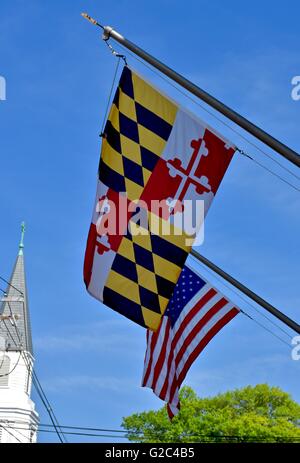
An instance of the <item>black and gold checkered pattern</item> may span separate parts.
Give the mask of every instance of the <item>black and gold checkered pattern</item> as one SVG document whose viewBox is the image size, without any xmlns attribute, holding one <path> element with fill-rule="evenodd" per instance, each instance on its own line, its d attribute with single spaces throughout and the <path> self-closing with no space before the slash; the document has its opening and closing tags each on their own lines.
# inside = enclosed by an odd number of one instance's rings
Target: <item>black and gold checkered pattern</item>
<svg viewBox="0 0 300 463">
<path fill-rule="evenodd" d="M 105 129 L 99 171 L 99 180 L 115 192 L 125 192 L 129 201 L 138 201 L 164 149 L 171 132 L 178 110 L 177 106 L 125 66 L 122 74 Z M 166 236 L 156 230 L 151 229 L 151 223 L 161 224 L 166 221 L 145 210 L 150 227 L 146 230 L 140 227 L 140 233 L 134 233 L 135 224 L 133 218 L 129 222 L 129 232 L 122 237 L 105 284 L 103 292 L 103 303 L 143 326 L 156 330 L 174 289 L 190 248 L 185 245 L 186 236 L 180 231 L 174 234 L 174 229 Z M 152 195 L 155 199 L 155 190 Z"/>
<path fill-rule="evenodd" d="M 139 227 L 140 234 L 135 234 L 133 228 L 136 224 L 129 220 L 129 232 L 123 237 L 105 285 L 103 302 L 142 325 L 154 330 L 159 326 L 160 320 L 166 308 L 190 249 L 185 243 L 186 236 L 175 234 L 173 228 L 171 236 L 164 237 L 152 232 L 151 225 L 152 214 L 148 211 L 149 227 L 150 231 Z M 155 217 L 153 222 L 164 221 L 162 219 Z"/>
<path fill-rule="evenodd" d="M 104 138 L 102 146 L 102 151 L 99 169 L 99 178 L 107 186 L 118 192 L 126 192 L 128 199 L 132 201 L 139 199 L 148 180 L 157 162 L 163 151 L 170 134 L 177 112 L 177 106 L 166 98 L 127 67 L 124 67 L 120 81 L 106 125 L 104 132 Z"/>
</svg>

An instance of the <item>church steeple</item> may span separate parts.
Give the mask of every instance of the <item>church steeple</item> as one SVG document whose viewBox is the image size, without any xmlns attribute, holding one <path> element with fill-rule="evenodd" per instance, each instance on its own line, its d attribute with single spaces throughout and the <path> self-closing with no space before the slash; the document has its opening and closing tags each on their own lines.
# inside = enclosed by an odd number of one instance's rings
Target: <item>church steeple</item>
<svg viewBox="0 0 300 463">
<path fill-rule="evenodd" d="M 34 361 L 27 294 L 24 260 L 24 240 L 25 224 L 22 222 L 22 230 L 18 253 L 12 274 L 4 296 L 0 299 L 1 303 L 0 314 L 0 443 L 25 443 L 36 442 L 39 417 L 35 409 L 35 405 L 31 398 L 32 377 Z"/>
<path fill-rule="evenodd" d="M 6 290 L 6 294 L 2 299 L 0 314 L 7 317 L 13 317 L 12 322 L 16 324 L 17 330 L 9 328 L 9 324 L 5 324 L 2 328 L 0 335 L 5 337 L 6 346 L 9 351 L 26 351 L 33 355 L 31 330 L 27 294 L 24 260 L 24 243 L 25 223 L 22 221 L 21 230 L 21 240 L 19 246 L 19 250 L 10 280 Z"/>
</svg>

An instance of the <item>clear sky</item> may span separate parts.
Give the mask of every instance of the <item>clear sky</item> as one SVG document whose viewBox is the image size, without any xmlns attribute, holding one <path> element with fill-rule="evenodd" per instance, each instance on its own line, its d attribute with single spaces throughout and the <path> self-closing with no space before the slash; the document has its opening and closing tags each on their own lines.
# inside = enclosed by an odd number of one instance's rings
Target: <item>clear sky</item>
<svg viewBox="0 0 300 463">
<path fill-rule="evenodd" d="M 37 373 L 61 424 L 119 429 L 123 417 L 132 413 L 160 407 L 162 403 L 151 391 L 140 387 L 145 349 L 145 331 L 101 304 L 86 293 L 82 278 L 83 258 L 94 198 L 100 143 L 99 137 L 116 62 L 100 38 L 99 31 L 81 18 L 80 12 L 86 11 L 104 24 L 109 24 L 135 42 L 299 152 L 300 102 L 291 99 L 291 78 L 300 74 L 299 31 L 300 4 L 295 0 L 279 4 L 273 1 L 255 0 L 249 2 L 212 0 L 183 2 L 166 0 L 139 1 L 13 0 L 0 3 L 0 73 L 7 81 L 7 100 L 0 102 L 0 203 L 1 207 L 0 248 L 0 276 L 9 277 L 17 252 L 21 221 L 26 220 L 25 255 Z M 290 316 L 300 322 L 299 255 L 300 206 L 299 192 L 271 175 L 248 159 L 236 155 L 228 171 L 206 220 L 205 237 L 202 253 Z M 213 340 L 192 367 L 185 381 L 203 397 L 230 389 L 264 382 L 282 387 L 300 403 L 299 375 L 300 363 L 291 359 L 291 348 L 247 318 L 240 314 Z M 128 62 L 174 98 L 195 112 L 259 161 L 300 188 L 300 181 L 282 169 L 128 55 Z M 218 287 L 228 294 L 246 311 L 289 342 L 288 338 L 239 298 L 218 283 Z M 50 422 L 43 407 L 34 393 L 42 423 Z M 40 433 L 39 442 L 58 440 L 55 436 Z M 297 174 L 296 169 L 274 154 L 274 158 Z M 70 441 L 83 441 L 81 437 L 70 437 Z M 269 155 L 273 152 L 257 142 Z M 213 284 L 217 281 L 204 271 Z"/>
</svg>

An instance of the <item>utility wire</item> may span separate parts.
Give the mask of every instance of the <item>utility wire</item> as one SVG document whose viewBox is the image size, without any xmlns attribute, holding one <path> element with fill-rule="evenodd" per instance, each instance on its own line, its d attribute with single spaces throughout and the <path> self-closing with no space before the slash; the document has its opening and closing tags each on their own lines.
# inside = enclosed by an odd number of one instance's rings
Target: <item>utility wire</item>
<svg viewBox="0 0 300 463">
<path fill-rule="evenodd" d="M 241 295 L 240 295 L 238 291 L 233 288 L 232 288 L 222 280 L 219 276 L 215 274 L 209 269 L 203 265 L 201 264 L 204 269 L 210 274 L 223 284 L 226 287 L 237 295 L 247 304 L 254 309 L 261 315 L 265 318 L 277 328 L 281 330 L 291 339 L 291 336 L 284 330 L 278 325 L 270 319 L 270 318 L 263 314 L 257 309 L 245 298 Z M 275 337 L 290 348 L 290 344 L 283 339 L 275 333 L 246 312 L 245 311 L 240 309 L 240 311 L 250 319 L 267 331 Z M 191 255 L 195 260 L 198 264 L 199 264 L 198 260 Z"/>
<path fill-rule="evenodd" d="M 19 330 L 15 322 L 12 323 L 14 327 L 20 344 L 21 352 L 29 374 L 32 372 L 32 379 L 39 396 L 41 399 L 48 413 L 60 439 L 62 443 L 63 442 L 61 438 L 60 433 L 61 433 L 66 441 L 63 433 L 60 428 L 58 421 L 43 389 L 34 369 L 29 363 L 27 358 L 25 354 L 22 350 L 22 343 Z M 8 305 L 10 310 L 10 314 L 13 320 L 13 315 L 11 307 L 8 300 Z M 24 311 L 24 301 L 23 303 L 23 313 Z M 59 434 L 57 428 L 61 430 Z"/>
<path fill-rule="evenodd" d="M 4 420 L 0 420 L 0 422 L 4 423 L 4 426 L 7 426 L 9 429 L 17 431 L 18 434 L 27 440 L 28 438 L 28 436 L 27 436 L 22 433 L 21 433 L 19 429 L 28 431 L 32 431 L 31 430 L 30 428 L 20 428 L 12 427 L 8 421 Z"/>
<path fill-rule="evenodd" d="M 7 284 L 7 285 L 11 287 L 17 291 L 23 296 L 24 296 L 23 292 L 19 290 L 19 289 L 14 286 L 9 282 L 7 280 L 0 276 L 0 280 L 1 280 Z M 6 295 L 6 291 L 1 290 L 5 293 Z"/>
<path fill-rule="evenodd" d="M 127 53 L 134 59 L 139 62 L 160 78 L 166 82 L 184 96 L 190 100 L 199 107 L 233 132 L 245 141 L 263 154 L 287 172 L 298 180 L 300 180 L 300 177 L 281 163 L 275 159 L 269 154 L 229 124 L 219 117 L 213 112 L 208 109 L 197 100 L 190 95 L 166 77 L 157 71 L 141 59 L 133 54 L 120 44 L 117 46 L 121 48 Z M 285 179 L 250 156 L 246 156 L 251 160 L 262 168 L 294 189 L 300 192 L 300 189 Z"/>
<path fill-rule="evenodd" d="M 116 65 L 112 83 L 110 91 L 106 108 L 105 112 L 101 129 L 101 133 L 100 136 L 104 136 L 104 132 L 103 134 L 105 124 L 108 114 L 109 109 L 110 107 L 112 95 L 114 88 L 117 74 L 120 62 L 121 57 L 118 57 L 118 59 Z"/>
<path fill-rule="evenodd" d="M 17 362 L 15 363 L 13 367 L 8 373 L 0 374 L 0 378 L 3 377 L 9 376 L 16 368 L 18 366 L 20 359 L 21 355 L 21 351 L 19 354 L 19 356 Z M 3 355 L 3 359 L 0 369 L 3 366 L 4 360 L 5 355 Z"/>
<path fill-rule="evenodd" d="M 43 389 L 34 369 L 32 368 L 33 379 L 36 389 L 40 391 L 39 393 L 40 397 L 44 404 L 47 410 L 53 424 L 56 429 L 56 431 L 59 436 L 61 441 L 62 441 L 61 436 L 62 435 L 66 442 L 68 442 L 67 441 L 57 419 L 55 414 Z M 60 432 L 58 434 L 57 429 L 58 428 Z"/>
<path fill-rule="evenodd" d="M 61 427 L 65 429 L 79 430 L 84 431 L 96 431 L 101 432 L 118 433 L 122 433 L 128 435 L 135 435 L 138 437 L 142 437 L 143 432 L 136 431 L 132 431 L 116 429 L 111 429 L 92 427 L 76 426 L 72 426 L 62 425 Z M 186 437 L 198 437 L 202 436 L 215 437 L 219 437 L 214 434 L 206 435 L 208 434 L 203 434 L 199 433 L 201 434 L 187 434 Z M 49 428 L 54 427 L 50 424 L 45 424 L 41 423 L 39 426 L 47 428 Z M 234 435 L 228 436 L 230 435 L 223 435 L 223 437 L 241 437 L 243 436 Z M 300 436 L 292 436 L 289 438 L 294 439 L 300 439 Z M 281 438 L 284 436 L 277 436 Z"/>
<path fill-rule="evenodd" d="M 62 425 L 64 426 L 60 426 L 64 429 L 84 430 L 91 431 L 107 432 L 116 433 L 128 433 L 128 431 L 124 430 L 108 429 L 102 428 L 86 427 L 76 426 L 72 426 Z M 52 427 L 52 425 L 50 424 L 41 424 L 38 426 L 47 427 Z M 134 433 L 139 435 L 140 434 L 138 431 Z"/>
<path fill-rule="evenodd" d="M 162 74 L 157 71 L 150 65 L 131 52 L 121 44 L 118 44 L 118 46 L 135 59 L 148 68 L 155 74 L 172 86 L 179 92 L 189 99 L 213 117 L 221 123 L 227 127 L 235 133 L 241 138 L 266 156 L 272 161 L 278 165 L 284 170 L 293 176 L 297 179 L 300 180 L 299 176 L 275 159 L 271 155 L 267 153 L 261 148 L 253 142 L 248 139 L 237 130 L 204 106 L 197 101 L 188 93 L 184 91 L 178 86 L 173 82 Z M 89 21 L 93 24 L 105 30 L 104 26 L 94 19 L 90 17 L 87 13 L 81 13 L 83 17 Z M 266 170 L 280 179 L 298 191 L 300 191 L 298 188 L 291 184 L 281 177 L 277 175 L 272 171 L 267 169 Z M 118 55 L 111 45 L 109 43 L 109 35 L 108 38 L 103 38 L 103 39 L 107 45 L 112 51 L 114 55 L 118 56 Z M 126 59 L 126 55 L 119 55 L 120 57 L 124 59 L 126 66 L 127 64 Z M 262 168 L 266 168 L 266 167 L 262 165 L 257 162 Z"/>
<path fill-rule="evenodd" d="M 68 435 L 86 436 L 89 437 L 97 437 L 116 438 L 122 438 L 127 439 L 127 436 L 113 435 L 105 434 L 87 433 L 75 432 L 65 431 L 64 433 Z M 54 432 L 56 431 L 39 429 L 39 432 L 50 433 L 56 433 Z"/>
<path fill-rule="evenodd" d="M 284 436 L 272 436 L 268 437 L 254 436 L 232 435 L 201 434 L 187 434 L 182 437 L 189 438 L 203 438 L 202 441 L 209 440 L 232 440 L 247 441 L 251 442 L 255 441 L 264 442 L 270 442 L 271 440 L 287 442 L 300 442 L 300 436 L 292 436 L 288 437 Z M 142 434 L 136 435 L 136 432 L 124 431 L 122 432 L 126 433 L 126 436 L 117 435 L 103 434 L 88 432 L 80 432 L 66 431 L 66 434 L 73 435 L 91 437 L 119 438 L 124 438 L 128 439 L 128 436 L 135 437 L 135 434 L 137 439 L 142 440 L 145 438 Z M 39 432 L 50 433 L 55 433 L 55 431 L 47 429 L 40 429 Z M 67 427 L 72 428 L 78 429 L 82 431 L 91 429 L 93 428 Z M 31 428 L 19 427 L 15 429 L 28 430 Z M 119 432 L 121 431 L 115 430 L 110 430 L 113 432 Z"/>
<path fill-rule="evenodd" d="M 7 323 L 7 320 L 4 319 L 2 320 L 4 325 L 5 325 L 7 331 L 10 336 L 10 337 L 12 340 L 13 345 L 16 345 L 15 341 L 12 335 L 9 327 Z"/>
<path fill-rule="evenodd" d="M 300 192 L 300 188 L 298 188 L 287 180 L 282 177 L 273 171 L 269 168 L 258 161 L 247 153 L 242 150 L 238 148 L 237 151 L 243 156 L 251 160 L 256 164 L 266 171 L 268 172 L 275 177 L 279 179 L 297 191 Z"/>
<path fill-rule="evenodd" d="M 21 352 L 23 358 L 29 374 L 32 372 L 32 379 L 33 383 L 42 402 L 45 407 L 54 426 L 57 432 L 57 434 L 61 442 L 62 443 L 67 441 L 62 431 L 59 426 L 59 424 L 51 405 L 43 389 L 34 369 L 29 363 L 27 358 L 22 349 L 22 343 L 19 330 L 17 326 L 15 321 L 12 323 L 19 341 L 19 345 Z M 13 315 L 11 307 L 8 300 L 9 311 L 13 321 Z M 24 310 L 24 300 L 23 302 L 23 312 Z M 14 343 L 12 335 L 10 334 L 11 337 Z M 62 440 L 61 434 L 63 436 Z M 60 432 L 57 430 L 60 429 Z"/>
<path fill-rule="evenodd" d="M 219 280 L 225 286 L 233 292 L 238 295 L 240 299 L 241 299 L 247 304 L 261 316 L 267 320 L 270 323 L 285 334 L 289 339 L 293 336 L 289 333 L 265 314 L 263 313 L 242 295 L 236 290 L 224 281 L 218 276 L 215 274 L 209 269 L 203 266 L 208 272 Z"/>
<path fill-rule="evenodd" d="M 20 443 L 22 443 L 20 439 L 12 433 L 4 426 L 0 424 L 1 429 L 2 428 L 7 432 Z"/>
<path fill-rule="evenodd" d="M 29 364 L 25 354 L 22 350 L 22 345 L 20 337 L 18 328 L 15 323 L 13 325 L 20 343 L 21 353 L 28 371 L 28 375 L 32 370 L 32 381 L 41 400 L 46 410 L 55 429 L 61 443 L 67 442 L 63 432 L 58 430 L 59 426 L 57 419 L 49 402 L 44 392 L 35 372 L 33 368 Z M 8 328 L 8 332 L 14 344 L 16 343 L 13 338 L 9 329 Z M 12 312 L 9 304 L 10 311 L 12 317 Z"/>
</svg>

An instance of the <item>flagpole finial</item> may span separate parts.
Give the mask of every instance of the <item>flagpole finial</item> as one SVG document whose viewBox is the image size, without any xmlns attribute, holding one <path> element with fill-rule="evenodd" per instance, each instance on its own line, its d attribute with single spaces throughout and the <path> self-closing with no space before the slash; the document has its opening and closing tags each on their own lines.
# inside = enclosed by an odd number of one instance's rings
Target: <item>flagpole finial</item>
<svg viewBox="0 0 300 463">
<path fill-rule="evenodd" d="M 81 13 L 81 15 L 91 23 L 94 25 L 101 27 L 103 30 L 103 26 L 100 24 L 94 19 L 86 13 Z"/>
<path fill-rule="evenodd" d="M 19 255 L 23 255 L 24 242 L 25 228 L 26 230 L 25 226 L 25 222 L 23 221 L 21 224 L 21 238 L 19 246 Z"/>
</svg>

